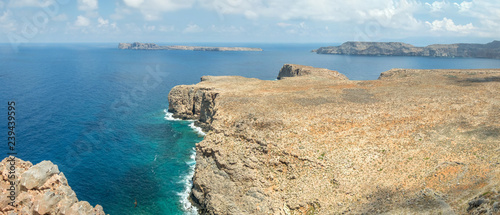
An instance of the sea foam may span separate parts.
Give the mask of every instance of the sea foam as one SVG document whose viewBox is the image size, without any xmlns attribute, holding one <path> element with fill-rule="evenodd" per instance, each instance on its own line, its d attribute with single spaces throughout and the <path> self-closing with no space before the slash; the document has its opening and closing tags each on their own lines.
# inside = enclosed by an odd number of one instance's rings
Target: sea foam
<svg viewBox="0 0 500 215">
<path fill-rule="evenodd" d="M 165 117 L 163 117 L 167 120 L 172 121 L 179 121 L 182 119 L 177 119 L 173 117 L 173 113 L 168 112 L 168 110 L 166 109 L 164 109 Z"/>
<path fill-rule="evenodd" d="M 186 163 L 189 167 L 187 174 L 181 177 L 180 183 L 184 184 L 184 190 L 177 195 L 180 197 L 179 203 L 180 203 L 185 214 L 194 215 L 198 214 L 197 208 L 193 206 L 189 200 L 189 197 L 193 183 L 192 179 L 194 175 L 196 162 L 195 159 L 196 155 L 196 151 L 193 146 L 189 159 Z M 200 135 L 204 136 L 205 134 L 200 127 L 194 126 L 194 120 L 185 120 L 177 119 L 173 117 L 173 113 L 168 112 L 168 110 L 164 108 L 165 119 L 171 121 L 187 121 L 191 122 L 188 126 L 194 130 L 194 131 Z"/>
<path fill-rule="evenodd" d="M 194 131 L 200 135 L 204 136 L 207 134 L 203 132 L 202 128 L 198 127 L 194 125 L 194 122 L 193 122 L 189 124 L 189 127 L 193 129 Z"/>
<path fill-rule="evenodd" d="M 197 215 L 198 213 L 197 208 L 192 205 L 188 198 L 190 194 L 193 183 L 192 179 L 195 171 L 195 159 L 196 153 L 195 148 L 192 148 L 192 152 L 190 156 L 190 160 L 185 163 L 189 165 L 189 170 L 187 174 L 183 177 L 181 181 L 184 185 L 184 190 L 178 194 L 180 197 L 180 203 L 182 206 L 183 211 L 184 209 L 185 214 L 193 215 Z"/>
</svg>

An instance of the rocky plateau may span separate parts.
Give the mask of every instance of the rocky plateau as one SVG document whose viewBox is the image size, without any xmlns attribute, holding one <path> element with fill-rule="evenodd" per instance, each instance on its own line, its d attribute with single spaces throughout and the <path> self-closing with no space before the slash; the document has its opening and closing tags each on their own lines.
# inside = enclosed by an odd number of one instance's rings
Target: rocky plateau
<svg viewBox="0 0 500 215">
<path fill-rule="evenodd" d="M 393 69 L 382 73 L 378 80 L 353 81 L 334 71 L 290 64 L 282 68 L 277 81 L 231 76 L 203 76 L 199 84 L 175 86 L 168 95 L 169 111 L 179 118 L 195 120 L 207 133 L 203 141 L 196 145 L 196 164 L 191 199 L 199 208 L 201 214 L 494 214 L 500 214 L 500 69 L 460 70 L 429 70 Z"/>
</svg>

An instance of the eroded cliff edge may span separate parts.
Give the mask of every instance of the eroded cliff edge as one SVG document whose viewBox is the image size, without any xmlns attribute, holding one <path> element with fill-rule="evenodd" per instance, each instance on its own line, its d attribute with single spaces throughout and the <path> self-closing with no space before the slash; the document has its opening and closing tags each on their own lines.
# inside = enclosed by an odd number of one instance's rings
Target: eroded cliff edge
<svg viewBox="0 0 500 215">
<path fill-rule="evenodd" d="M 463 214 L 485 211 L 492 212 L 499 210 L 500 192 L 500 70 L 417 70 L 395 69 L 381 74 L 379 80 L 367 81 L 354 81 L 328 76 L 305 75 L 285 78 L 278 81 L 268 81 L 239 77 L 203 77 L 201 82 L 195 85 L 174 87 L 169 95 L 169 110 L 179 117 L 198 119 L 208 132 L 203 141 L 197 144 L 196 166 L 191 197 L 200 207 L 201 214 L 305 214 L 370 213 L 413 214 L 417 213 L 444 214 L 450 213 Z"/>
<path fill-rule="evenodd" d="M 0 164 L 0 170 L 2 174 L 2 178 L 0 188 L 0 214 L 52 214 L 71 215 L 75 214 L 84 215 L 104 215 L 102 206 L 98 205 L 94 207 L 85 201 L 79 201 L 75 193 L 68 184 L 67 180 L 63 173 L 59 171 L 58 167 L 49 161 L 43 161 L 36 165 L 32 165 L 30 161 L 24 161 L 18 158 L 12 157 L 7 157 Z M 14 195 L 11 195 L 11 190 L 15 190 Z M 10 196 L 14 196 L 13 201 Z M 8 176 L 16 176 L 12 178 Z"/>
<path fill-rule="evenodd" d="M 483 58 L 491 58 L 500 59 L 500 41 L 494 41 L 486 44 L 470 44 L 466 43 L 450 44 L 436 44 L 423 47 L 416 47 L 409 44 L 398 42 L 346 42 L 339 46 L 322 47 L 312 51 L 321 54 L 355 55 L 384 56 L 414 56 L 437 57 L 460 57 Z"/>
</svg>

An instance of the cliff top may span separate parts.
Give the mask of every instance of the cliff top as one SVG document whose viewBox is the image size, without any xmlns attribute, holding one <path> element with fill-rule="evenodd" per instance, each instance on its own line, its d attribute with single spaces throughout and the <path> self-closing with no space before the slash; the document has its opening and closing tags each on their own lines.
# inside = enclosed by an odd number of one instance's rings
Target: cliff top
<svg viewBox="0 0 500 215">
<path fill-rule="evenodd" d="M 381 74 L 379 80 L 365 81 L 338 80 L 312 76 L 293 77 L 277 81 L 267 81 L 237 77 L 205 77 L 203 81 L 195 85 L 176 86 L 169 95 L 171 110 L 178 116 L 189 115 L 209 124 L 210 131 L 197 146 L 196 169 L 192 196 L 194 202 L 200 204 L 202 212 L 244 214 L 301 214 L 310 213 L 325 214 L 348 213 L 355 214 L 368 213 L 412 214 L 417 213 L 442 214 L 451 213 L 463 214 L 481 210 L 494 211 L 500 201 L 500 136 L 500 70 L 426 70 L 394 69 Z"/>
</svg>

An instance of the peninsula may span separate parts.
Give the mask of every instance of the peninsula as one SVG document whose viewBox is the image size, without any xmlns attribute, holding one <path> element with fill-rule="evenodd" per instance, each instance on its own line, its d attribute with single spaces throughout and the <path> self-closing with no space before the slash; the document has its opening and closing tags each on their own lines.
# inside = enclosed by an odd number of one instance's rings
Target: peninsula
<svg viewBox="0 0 500 215">
<path fill-rule="evenodd" d="M 494 41 L 486 44 L 469 44 L 465 43 L 451 44 L 437 44 L 424 47 L 416 47 L 409 44 L 398 42 L 346 42 L 339 46 L 322 47 L 312 51 L 321 54 L 352 55 L 385 56 L 414 56 L 437 57 L 458 57 L 481 58 L 489 58 L 500 59 L 500 41 Z"/>
<path fill-rule="evenodd" d="M 175 86 L 168 95 L 169 109 L 177 118 L 193 119 L 208 132 L 203 141 L 196 145 L 196 165 L 191 196 L 192 202 L 199 206 L 200 214 L 458 214 L 499 213 L 500 209 L 500 69 L 464 70 L 429 70 L 395 69 L 382 73 L 378 80 L 354 81 L 335 71 L 291 64 L 284 65 L 277 80 L 271 81 L 235 76 L 203 76 L 199 84 Z"/>
<path fill-rule="evenodd" d="M 202 51 L 262 51 L 262 49 L 260 48 L 236 47 L 216 47 L 194 46 L 182 46 L 178 45 L 166 46 L 160 46 L 154 43 L 143 43 L 136 42 L 132 43 L 119 43 L 118 49 L 122 49 L 145 50 L 179 50 Z"/>
</svg>

